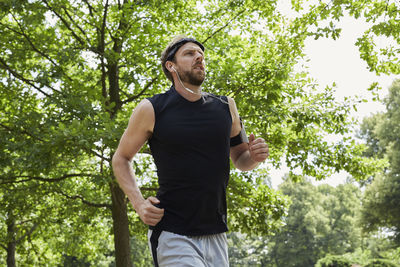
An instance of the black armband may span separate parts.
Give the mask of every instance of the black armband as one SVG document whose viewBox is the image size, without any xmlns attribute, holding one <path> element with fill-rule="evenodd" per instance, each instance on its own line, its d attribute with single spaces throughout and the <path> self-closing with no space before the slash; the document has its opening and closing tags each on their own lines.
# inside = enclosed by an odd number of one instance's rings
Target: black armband
<svg viewBox="0 0 400 267">
<path fill-rule="evenodd" d="M 247 137 L 244 126 L 242 122 L 242 120 L 240 117 L 241 130 L 239 134 L 238 135 L 231 138 L 230 139 L 230 146 L 232 147 L 238 145 L 242 143 L 249 143 L 248 137 Z"/>
</svg>

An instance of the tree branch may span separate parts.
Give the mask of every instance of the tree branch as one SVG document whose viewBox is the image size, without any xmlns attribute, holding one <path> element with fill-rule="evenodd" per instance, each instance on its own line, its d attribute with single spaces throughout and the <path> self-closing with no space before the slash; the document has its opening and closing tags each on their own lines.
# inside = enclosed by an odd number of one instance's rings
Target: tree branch
<svg viewBox="0 0 400 267">
<path fill-rule="evenodd" d="M 134 100 L 141 96 L 158 78 L 159 77 L 154 77 L 142 90 L 141 92 L 140 92 L 136 95 L 130 97 L 121 103 L 125 104 Z"/>
<path fill-rule="evenodd" d="M 100 40 L 101 44 L 100 44 L 103 49 L 102 50 L 104 53 L 105 43 L 105 31 L 106 23 L 108 8 L 108 0 L 107 0 L 104 9 L 102 22 L 101 33 L 100 31 L 101 36 Z"/>
<path fill-rule="evenodd" d="M 51 95 L 50 95 L 42 90 L 42 89 L 34 84 L 35 81 L 28 79 L 24 77 L 15 71 L 1 58 L 0 57 L 0 62 L 3 67 L 10 72 L 13 76 L 31 86 L 47 97 L 51 97 Z"/>
<path fill-rule="evenodd" d="M 83 0 L 83 3 L 84 1 L 87 5 L 89 10 L 89 14 L 93 17 L 93 11 L 94 9 L 87 0 Z"/>
<path fill-rule="evenodd" d="M 203 41 L 200 43 L 205 43 L 215 35 L 222 30 L 229 26 L 229 24 L 243 13 L 247 10 L 245 9 L 244 9 L 239 12 L 224 25 L 215 31 L 210 35 Z"/>
<path fill-rule="evenodd" d="M 135 20 L 131 20 L 130 18 L 130 23 L 124 26 L 124 29 L 121 35 L 121 39 L 125 39 L 126 35 L 129 34 L 129 31 L 132 27 L 134 25 L 139 21 L 145 19 L 143 20 L 149 19 L 146 17 L 143 18 L 143 17 L 138 16 Z M 115 39 L 116 37 L 112 35 L 112 33 L 113 32 L 109 31 L 109 36 L 110 34 L 111 39 Z M 124 1 L 122 5 L 118 8 L 121 10 L 122 6 L 125 5 L 126 1 Z M 120 26 L 119 28 L 120 32 L 122 30 Z M 124 19 L 125 16 L 124 16 L 120 19 Z M 120 6 L 120 3 L 119 4 Z M 121 24 L 120 25 L 121 27 Z"/>
<path fill-rule="evenodd" d="M 69 178 L 76 177 L 92 177 L 96 175 L 83 173 L 79 174 L 80 173 L 76 174 L 66 174 L 57 178 L 45 178 L 37 176 L 21 175 L 7 177 L 1 176 L 0 177 L 3 180 L 7 180 L 9 181 L 1 182 L 0 184 L 6 184 L 21 183 L 34 180 L 38 181 L 49 182 L 56 182 L 64 180 Z M 16 181 L 11 179 L 17 179 L 19 178 L 27 178 L 25 179 Z"/>
<path fill-rule="evenodd" d="M 59 18 L 71 33 L 75 38 L 81 45 L 85 46 L 86 44 L 75 32 L 70 26 L 68 22 L 65 19 L 65 18 L 60 15 L 54 8 L 50 6 L 47 0 L 42 0 L 46 5 L 49 9 L 51 11 Z"/>
<path fill-rule="evenodd" d="M 30 133 L 24 129 L 13 129 L 1 123 L 0 122 L 0 127 L 1 127 L 12 133 L 15 131 L 20 131 L 20 132 L 29 136 L 33 138 L 42 142 L 44 142 L 46 141 Z M 93 149 L 89 149 L 85 152 L 87 152 L 91 153 L 100 158 L 109 162 L 111 161 L 111 159 L 106 157 L 105 157 L 94 150 Z"/>
<path fill-rule="evenodd" d="M 36 224 L 34 224 L 28 232 L 27 232 L 18 239 L 16 241 L 17 244 L 21 241 L 27 236 L 30 236 L 35 229 L 36 229 L 38 225 Z"/>
<path fill-rule="evenodd" d="M 86 32 L 80 27 L 78 23 L 75 22 L 75 21 L 69 13 L 65 6 L 63 4 L 62 8 L 69 19 L 79 30 L 85 37 L 85 38 L 89 44 L 91 42 L 88 40 Z"/>
<path fill-rule="evenodd" d="M 46 262 L 48 258 L 44 255 L 42 254 L 41 256 L 37 249 L 37 246 L 35 246 L 31 239 L 31 236 L 28 236 L 28 241 L 30 244 L 32 249 L 35 253 L 35 254 L 39 256 L 39 254 L 41 258 L 42 256 L 42 261 L 43 259 L 45 263 Z"/>
<path fill-rule="evenodd" d="M 17 24 L 21 32 L 15 30 L 8 26 L 1 23 L 0 24 L 4 26 L 8 29 L 12 31 L 17 34 L 22 35 L 27 41 L 34 51 L 48 60 L 54 65 L 61 70 L 66 77 L 71 81 L 72 81 L 72 78 L 67 75 L 59 64 L 58 64 L 48 55 L 38 49 L 33 43 L 30 37 L 25 33 L 24 29 L 20 23 L 16 18 L 12 12 L 10 12 L 14 20 Z"/>
<path fill-rule="evenodd" d="M 82 203 L 83 203 L 87 205 L 92 207 L 103 208 L 111 208 L 111 205 L 104 203 L 95 203 L 85 200 L 83 196 L 78 195 L 70 196 L 65 193 L 58 191 L 58 193 L 64 196 L 69 199 L 75 200 L 78 199 L 82 201 Z"/>
<path fill-rule="evenodd" d="M 100 31 L 100 36 L 99 40 L 98 49 L 100 54 L 101 68 L 101 77 L 102 95 L 104 99 L 107 99 L 107 92 L 106 79 L 107 73 L 105 65 L 106 65 L 104 58 L 105 44 L 105 30 L 106 18 L 108 10 L 108 0 L 107 0 L 103 15 L 102 25 Z M 106 105 L 108 105 L 107 102 Z"/>
<path fill-rule="evenodd" d="M 90 149 L 89 152 L 93 154 L 103 160 L 110 162 L 111 160 L 111 158 L 109 158 L 105 157 L 94 150 L 92 149 Z"/>
<path fill-rule="evenodd" d="M 31 80 L 26 78 L 22 75 L 18 73 L 9 66 L 4 59 L 0 57 L 0 61 L 1 65 L 3 65 L 5 69 L 9 71 L 13 76 L 22 81 L 26 83 L 34 88 L 47 97 L 52 97 L 49 94 L 44 92 L 41 88 L 34 84 L 37 81 Z M 48 85 L 44 84 L 41 85 L 45 86 L 53 91 L 61 94 L 61 92 L 54 88 Z"/>
<path fill-rule="evenodd" d="M 317 19 L 322 13 L 322 12 L 326 10 L 333 1 L 334 0 L 331 0 L 329 3 L 325 4 L 325 5 L 319 13 L 315 15 L 314 13 L 314 15 L 312 19 L 314 23 Z M 309 25 L 307 25 L 303 31 L 294 38 L 297 38 L 301 36 L 304 36 L 305 33 L 307 36 L 308 28 Z M 305 14 L 308 15 L 310 14 Z M 303 16 L 302 18 L 304 18 Z"/>
<path fill-rule="evenodd" d="M 42 56 L 49 60 L 50 62 L 58 67 L 57 63 L 52 60 L 49 56 L 39 50 L 33 43 L 29 36 L 25 33 L 23 28 L 19 21 L 17 19 L 11 11 L 10 13 L 17 24 L 21 32 L 15 31 L 14 29 L 14 32 L 23 36 L 28 42 L 33 49 L 35 51 L 41 55 Z"/>
<path fill-rule="evenodd" d="M 43 142 L 44 140 L 36 136 L 35 136 L 27 131 L 23 129 L 21 130 L 22 129 L 17 129 L 17 131 L 19 131 L 35 139 Z M 7 130 L 12 133 L 15 131 L 15 130 L 1 123 L 0 122 L 0 127 L 1 127 Z"/>
</svg>

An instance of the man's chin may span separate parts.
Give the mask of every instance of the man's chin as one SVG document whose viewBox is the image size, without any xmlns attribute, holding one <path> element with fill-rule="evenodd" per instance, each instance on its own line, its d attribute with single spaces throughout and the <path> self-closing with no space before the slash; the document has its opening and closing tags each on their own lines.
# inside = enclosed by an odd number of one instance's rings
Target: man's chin
<svg viewBox="0 0 400 267">
<path fill-rule="evenodd" d="M 197 79 L 199 80 L 195 79 L 197 80 L 192 80 L 191 83 L 192 84 L 196 86 L 198 86 L 202 85 L 203 81 L 204 83 L 204 78 L 202 79 Z"/>
<path fill-rule="evenodd" d="M 198 86 L 199 86 L 203 83 L 205 79 L 205 75 L 203 74 L 204 75 L 199 75 L 196 77 L 192 77 L 191 82 L 191 84 Z"/>
<path fill-rule="evenodd" d="M 205 78 L 205 71 L 201 70 L 198 71 L 189 73 L 183 76 L 182 80 L 188 82 L 193 85 L 195 86 L 199 86 L 204 82 Z"/>
</svg>

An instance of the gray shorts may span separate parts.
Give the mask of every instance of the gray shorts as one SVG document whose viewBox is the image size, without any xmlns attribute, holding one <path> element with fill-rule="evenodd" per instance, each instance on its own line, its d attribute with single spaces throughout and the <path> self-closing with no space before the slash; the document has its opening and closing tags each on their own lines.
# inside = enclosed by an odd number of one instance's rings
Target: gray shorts
<svg viewBox="0 0 400 267">
<path fill-rule="evenodd" d="M 184 236 L 165 231 L 162 231 L 158 238 L 158 245 L 156 247 L 156 258 L 153 254 L 153 259 L 158 262 L 158 266 L 155 262 L 155 266 L 164 267 L 229 267 L 227 241 L 226 234 L 224 233 L 212 235 L 198 236 Z M 152 248 L 152 242 L 154 247 L 154 236 L 151 242 L 152 230 L 149 230 L 148 235 L 150 250 L 155 252 Z"/>
</svg>

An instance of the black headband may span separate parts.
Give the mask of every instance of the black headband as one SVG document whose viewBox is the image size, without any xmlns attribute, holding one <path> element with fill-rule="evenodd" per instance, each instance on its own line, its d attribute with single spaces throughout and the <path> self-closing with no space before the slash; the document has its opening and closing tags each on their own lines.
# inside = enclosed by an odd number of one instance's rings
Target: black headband
<svg viewBox="0 0 400 267">
<path fill-rule="evenodd" d="M 171 46 L 170 50 L 166 59 L 166 61 L 172 61 L 176 53 L 179 49 L 181 47 L 185 44 L 189 42 L 191 42 L 197 44 L 202 50 L 203 51 L 205 50 L 204 46 L 199 42 L 193 38 L 184 38 L 180 40 L 173 45 Z"/>
</svg>

